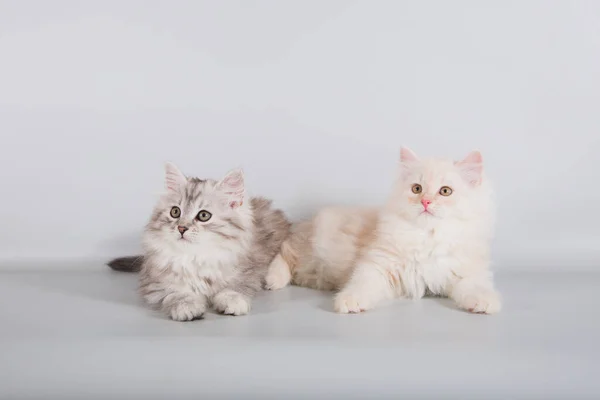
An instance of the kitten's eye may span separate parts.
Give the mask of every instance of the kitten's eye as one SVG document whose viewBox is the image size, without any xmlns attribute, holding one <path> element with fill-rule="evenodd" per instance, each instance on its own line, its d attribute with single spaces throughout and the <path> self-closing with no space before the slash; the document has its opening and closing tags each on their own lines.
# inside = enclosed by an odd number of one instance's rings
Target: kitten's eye
<svg viewBox="0 0 600 400">
<path fill-rule="evenodd" d="M 418 194 L 422 192 L 422 186 L 419 184 L 414 184 L 412 187 L 412 192 L 416 194 Z"/>
<path fill-rule="evenodd" d="M 450 196 L 453 192 L 453 191 L 450 187 L 446 186 L 444 186 L 440 189 L 439 193 L 444 196 Z"/>
<path fill-rule="evenodd" d="M 211 213 L 205 210 L 202 210 L 198 213 L 197 218 L 198 220 L 202 222 L 205 222 L 211 219 L 212 215 Z"/>
<path fill-rule="evenodd" d="M 175 206 L 171 208 L 170 215 L 173 218 L 179 218 L 181 214 L 181 211 L 179 207 Z"/>
</svg>

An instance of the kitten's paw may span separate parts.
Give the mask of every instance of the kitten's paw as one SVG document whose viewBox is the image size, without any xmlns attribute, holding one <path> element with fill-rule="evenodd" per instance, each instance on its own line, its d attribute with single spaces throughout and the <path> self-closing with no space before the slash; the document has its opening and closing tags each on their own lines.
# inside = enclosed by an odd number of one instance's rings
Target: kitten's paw
<svg viewBox="0 0 600 400">
<path fill-rule="evenodd" d="M 498 313 L 501 309 L 501 299 L 497 292 L 490 290 L 483 290 L 481 291 L 476 291 L 472 293 L 465 294 L 457 303 L 459 307 L 472 313 L 489 314 Z"/>
<path fill-rule="evenodd" d="M 359 313 L 368 309 L 366 301 L 358 296 L 348 292 L 341 292 L 334 298 L 334 311 L 338 313 Z"/>
<path fill-rule="evenodd" d="M 229 315 L 244 315 L 248 313 L 250 309 L 250 302 L 247 297 L 237 292 L 230 290 L 224 290 L 214 296 L 213 301 L 214 308 L 219 312 Z"/>
<path fill-rule="evenodd" d="M 289 283 L 291 279 L 291 275 L 288 264 L 278 255 L 272 263 L 269 268 L 267 275 L 265 279 L 265 283 L 264 288 L 267 290 L 276 290 L 280 289 L 284 287 Z"/>
<path fill-rule="evenodd" d="M 200 319 L 202 318 L 206 308 L 205 304 L 202 302 L 186 301 L 181 301 L 171 307 L 168 313 L 171 319 L 175 321 L 190 321 Z"/>
<path fill-rule="evenodd" d="M 277 271 L 270 271 L 267 277 L 266 275 L 264 288 L 267 290 L 276 290 L 281 289 L 289 283 L 289 279 L 282 274 Z"/>
</svg>

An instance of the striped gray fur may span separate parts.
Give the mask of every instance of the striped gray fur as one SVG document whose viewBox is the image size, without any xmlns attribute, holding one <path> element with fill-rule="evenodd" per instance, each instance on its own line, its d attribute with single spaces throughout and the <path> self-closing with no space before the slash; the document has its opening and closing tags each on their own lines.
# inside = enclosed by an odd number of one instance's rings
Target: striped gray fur
<svg viewBox="0 0 600 400">
<path fill-rule="evenodd" d="M 273 208 L 270 200 L 258 197 L 244 200 L 243 175 L 240 170 L 231 171 L 222 181 L 187 178 L 170 163 L 167 167 L 167 192 L 158 202 L 143 235 L 144 252 L 143 256 L 118 258 L 108 263 L 111 268 L 122 271 L 140 271 L 140 293 L 148 304 L 162 311 L 174 320 L 185 321 L 201 318 L 207 306 L 211 305 L 219 312 L 235 315 L 246 314 L 250 309 L 251 299 L 262 287 L 268 267 L 288 235 L 291 225 L 282 211 Z M 203 222 L 196 218 L 201 209 L 213 214 L 209 221 Z M 180 218 L 173 218 L 170 213 L 173 206 L 180 207 L 181 213 Z M 178 227 L 188 228 L 183 234 L 178 231 Z"/>
<path fill-rule="evenodd" d="M 143 263 L 143 255 L 137 256 L 131 256 L 119 258 L 114 259 L 107 264 L 114 270 L 124 272 L 139 272 Z"/>
</svg>

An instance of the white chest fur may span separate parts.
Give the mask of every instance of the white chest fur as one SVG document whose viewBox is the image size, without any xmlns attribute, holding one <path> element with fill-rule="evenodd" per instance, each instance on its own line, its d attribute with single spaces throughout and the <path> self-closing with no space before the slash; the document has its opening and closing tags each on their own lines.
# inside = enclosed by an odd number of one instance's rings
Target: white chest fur
<svg viewBox="0 0 600 400">
<path fill-rule="evenodd" d="M 413 227 L 402 224 L 397 226 L 393 233 L 394 251 L 397 256 L 394 260 L 394 271 L 399 277 L 402 284 L 403 294 L 409 297 L 416 298 L 423 297 L 427 291 L 433 294 L 445 294 L 451 281 L 455 275 L 454 270 L 458 262 L 455 253 L 456 240 L 458 233 L 445 229 Z"/>
<path fill-rule="evenodd" d="M 177 284 L 187 287 L 191 291 L 210 297 L 225 287 L 234 277 L 237 258 L 230 254 L 224 256 L 216 257 L 212 255 L 172 254 L 161 254 L 162 262 L 172 271 L 172 275 L 178 280 Z"/>
</svg>

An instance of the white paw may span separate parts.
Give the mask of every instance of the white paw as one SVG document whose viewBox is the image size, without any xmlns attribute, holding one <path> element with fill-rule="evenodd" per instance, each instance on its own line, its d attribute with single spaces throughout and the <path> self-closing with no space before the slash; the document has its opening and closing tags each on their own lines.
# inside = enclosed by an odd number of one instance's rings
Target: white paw
<svg viewBox="0 0 600 400">
<path fill-rule="evenodd" d="M 248 313 L 250 309 L 250 303 L 248 298 L 237 292 L 230 290 L 225 290 L 214 296 L 213 301 L 214 308 L 219 312 L 229 315 L 244 315 Z"/>
<path fill-rule="evenodd" d="M 362 298 L 354 294 L 347 292 L 341 292 L 335 296 L 334 303 L 334 311 L 338 313 L 359 313 L 368 309 L 367 303 L 364 298 Z"/>
<path fill-rule="evenodd" d="M 499 312 L 501 309 L 501 301 L 498 293 L 492 290 L 486 290 L 484 291 L 476 291 L 472 293 L 465 294 L 459 302 L 457 303 L 459 307 L 470 312 L 474 313 L 491 314 Z"/>
<path fill-rule="evenodd" d="M 182 301 L 169 308 L 171 309 L 168 312 L 171 319 L 175 321 L 190 321 L 202 318 L 206 308 L 204 302 Z"/>
<path fill-rule="evenodd" d="M 265 279 L 265 283 L 264 288 L 268 290 L 276 290 L 280 289 L 284 287 L 290 282 L 291 276 L 287 263 L 278 255 L 269 268 L 269 270 Z"/>
<path fill-rule="evenodd" d="M 270 290 L 276 290 L 280 289 L 284 287 L 289 283 L 289 279 L 280 272 L 281 271 L 270 271 L 268 275 L 266 276 L 265 281 L 265 289 Z"/>
</svg>

